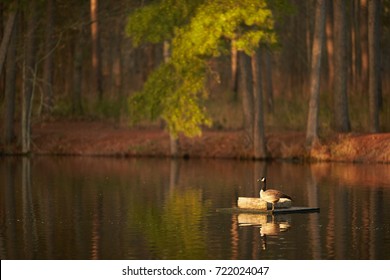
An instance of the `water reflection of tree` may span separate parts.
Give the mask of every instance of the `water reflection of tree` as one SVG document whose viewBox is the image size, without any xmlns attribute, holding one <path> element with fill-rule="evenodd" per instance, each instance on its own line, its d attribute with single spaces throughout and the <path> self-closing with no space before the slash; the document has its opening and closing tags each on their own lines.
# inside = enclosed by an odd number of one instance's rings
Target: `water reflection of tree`
<svg viewBox="0 0 390 280">
<path fill-rule="evenodd" d="M 297 205 L 321 206 L 320 214 L 292 215 L 291 230 L 278 236 L 268 236 L 269 248 L 265 252 L 261 248 L 262 241 L 258 229 L 239 227 L 235 215 L 213 215 L 214 208 L 235 206 L 237 196 L 258 196 L 258 188 L 255 181 L 264 171 L 263 163 L 224 161 L 177 161 L 107 160 L 66 158 L 36 158 L 23 160 L 19 158 L 0 161 L 0 174 L 1 182 L 0 195 L 1 205 L 0 212 L 1 220 L 5 222 L 0 232 L 0 257 L 5 258 L 27 259 L 31 258 L 50 259 L 90 258 L 94 252 L 96 257 L 108 259 L 135 258 L 175 259 L 218 258 L 247 259 L 278 258 L 283 247 L 282 258 L 376 259 L 389 257 L 385 249 L 389 227 L 389 209 L 386 199 L 390 166 L 319 164 L 303 166 L 267 163 L 267 175 L 271 182 L 270 186 L 280 187 L 297 197 Z"/>
<path fill-rule="evenodd" d="M 311 259 L 321 259 L 321 236 L 320 232 L 319 227 L 320 220 L 319 215 L 308 215 L 309 225 L 309 248 L 311 248 Z M 317 180 L 314 175 L 311 169 L 312 165 L 309 168 L 309 173 L 306 177 L 306 181 L 307 195 L 308 205 L 312 207 L 318 207 L 318 187 Z"/>
<path fill-rule="evenodd" d="M 333 163 L 331 164 L 317 164 L 313 166 L 312 170 L 317 181 L 322 184 L 319 194 L 322 204 L 321 215 L 326 216 L 324 227 L 320 230 L 323 244 L 322 258 L 333 259 L 373 259 L 384 258 L 386 254 L 381 249 L 381 245 L 384 241 L 386 228 L 381 228 L 386 226 L 385 207 L 385 203 L 383 195 L 383 182 L 388 181 L 390 167 L 382 165 L 367 165 L 355 164 L 346 166 L 342 164 Z"/>
<path fill-rule="evenodd" d="M 15 191 L 16 165 L 13 160 L 5 160 L 4 163 L 5 171 L 4 178 L 5 182 L 5 187 L 3 201 L 5 207 L 3 215 L 5 215 L 4 220 L 5 224 L 4 233 L 2 229 L 0 232 L 0 255 L 1 259 L 16 259 L 18 254 L 15 249 L 16 239 L 16 223 L 15 225 L 16 218 Z"/>
<path fill-rule="evenodd" d="M 150 258 L 155 259 L 202 259 L 207 258 L 207 228 L 205 225 L 204 219 L 209 207 L 208 203 L 203 201 L 203 194 L 201 188 L 192 188 L 179 185 L 180 175 L 180 168 L 181 162 L 176 159 L 172 159 L 169 163 L 170 168 L 168 186 L 162 186 L 163 192 L 149 193 L 151 196 L 147 198 L 148 206 L 140 205 L 140 201 L 135 201 L 130 215 L 132 222 L 139 230 L 147 248 L 144 253 Z"/>
<path fill-rule="evenodd" d="M 203 221 L 208 207 L 202 203 L 202 192 L 198 189 L 189 188 L 176 190 L 169 194 L 166 199 L 163 208 L 155 207 L 150 208 L 146 210 L 141 206 L 133 222 L 139 224 L 146 243 L 149 248 L 150 258 L 165 259 L 202 259 L 207 258 L 206 241 L 207 231 L 204 227 Z"/>
<path fill-rule="evenodd" d="M 23 224 L 23 241 L 27 259 L 32 259 L 35 257 L 35 253 L 37 253 L 32 246 L 36 243 L 37 239 L 37 229 L 35 213 L 34 205 L 32 199 L 31 180 L 32 182 L 31 173 L 31 159 L 25 156 L 22 160 L 22 194 L 23 216 L 22 220 Z"/>
</svg>

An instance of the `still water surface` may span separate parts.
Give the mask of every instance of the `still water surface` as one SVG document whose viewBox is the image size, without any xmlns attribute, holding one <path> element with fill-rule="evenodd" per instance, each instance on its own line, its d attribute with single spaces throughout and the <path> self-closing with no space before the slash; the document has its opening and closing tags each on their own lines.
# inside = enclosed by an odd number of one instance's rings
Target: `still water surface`
<svg viewBox="0 0 390 280">
<path fill-rule="evenodd" d="M 390 165 L 364 165 L 334 163 L 300 164 L 281 162 L 266 163 L 247 161 L 218 160 L 123 159 L 102 158 L 38 157 L 33 159 L 19 158 L 1 158 L 0 163 L 0 259 L 390 259 Z M 265 174 L 269 187 L 280 189 L 294 198 L 294 205 L 320 207 L 320 213 L 273 215 L 245 215 L 218 212 L 217 209 L 234 207 L 239 196 L 258 196 L 259 186 L 255 180 Z"/>
</svg>

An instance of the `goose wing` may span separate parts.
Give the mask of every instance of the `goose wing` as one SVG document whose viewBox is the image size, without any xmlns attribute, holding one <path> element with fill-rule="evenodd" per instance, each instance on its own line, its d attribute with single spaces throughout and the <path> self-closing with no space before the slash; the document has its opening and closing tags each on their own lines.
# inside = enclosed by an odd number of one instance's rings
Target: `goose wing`
<svg viewBox="0 0 390 280">
<path fill-rule="evenodd" d="M 270 189 L 265 192 L 265 193 L 267 197 L 272 198 L 275 200 L 273 201 L 277 201 L 281 198 L 285 198 L 291 200 L 293 199 L 288 195 L 287 195 L 280 191 L 278 190 Z"/>
</svg>

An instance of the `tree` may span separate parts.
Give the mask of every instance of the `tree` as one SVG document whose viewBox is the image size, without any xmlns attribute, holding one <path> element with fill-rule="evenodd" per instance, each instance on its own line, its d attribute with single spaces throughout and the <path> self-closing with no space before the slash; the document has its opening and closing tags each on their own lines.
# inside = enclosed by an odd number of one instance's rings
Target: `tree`
<svg viewBox="0 0 390 280">
<path fill-rule="evenodd" d="M 325 4 L 325 0 L 316 0 L 315 25 L 313 41 L 311 54 L 312 54 L 311 60 L 310 81 L 310 93 L 309 109 L 307 126 L 306 133 L 306 144 L 309 149 L 318 141 L 318 122 L 319 100 L 320 80 L 321 58 L 323 42 L 324 38 L 325 16 L 326 7 Z"/>
<path fill-rule="evenodd" d="M 359 72 L 361 80 L 361 84 L 360 88 L 362 92 L 367 92 L 368 88 L 368 75 L 369 69 L 368 71 L 369 66 L 368 55 L 368 13 L 367 0 L 360 0 L 360 37 L 360 41 L 361 47 L 360 45 L 361 55 L 361 68 Z"/>
<path fill-rule="evenodd" d="M 330 91 L 333 84 L 334 86 L 334 72 L 335 74 L 334 68 L 334 64 L 335 60 L 334 55 L 334 21 L 333 13 L 334 5 L 332 1 L 328 1 L 326 4 L 327 5 L 326 25 L 325 30 L 326 42 L 327 66 L 327 75 L 328 73 L 327 81 L 328 85 L 327 86 Z"/>
<path fill-rule="evenodd" d="M 42 109 L 44 113 L 51 113 L 53 106 L 53 91 L 52 87 L 53 81 L 53 54 L 55 43 L 53 39 L 54 11 L 54 0 L 47 0 L 46 13 L 45 39 L 44 45 L 45 53 L 45 59 L 43 69 L 43 89 L 44 103 Z"/>
<path fill-rule="evenodd" d="M 346 40 L 347 42 L 346 33 L 346 13 L 345 0 L 335 0 L 333 4 L 334 10 L 334 71 L 338 74 L 334 76 L 334 129 L 339 132 L 346 132 L 350 131 L 350 124 L 348 110 L 347 85 L 347 63 Z"/>
<path fill-rule="evenodd" d="M 253 81 L 251 63 L 251 59 L 245 52 L 241 51 L 239 54 L 239 78 L 240 82 L 239 87 L 239 91 L 241 95 L 242 100 L 242 104 L 244 119 L 244 128 L 248 137 L 249 137 L 252 142 L 253 140 L 254 122 L 254 118 Z"/>
<path fill-rule="evenodd" d="M 266 158 L 266 150 L 264 122 L 264 109 L 263 102 L 262 81 L 260 57 L 260 53 L 259 48 L 252 53 L 251 60 L 252 69 L 254 105 L 254 129 L 253 133 L 254 151 L 254 159 L 262 159 Z"/>
<path fill-rule="evenodd" d="M 244 118 L 244 129 L 247 136 L 253 144 L 253 159 L 262 159 L 266 158 L 265 130 L 264 127 L 264 112 L 263 99 L 262 84 L 261 59 L 260 48 L 256 48 L 249 57 L 245 52 L 241 51 L 239 53 L 240 76 L 239 77 L 240 82 L 239 86 L 239 90 L 241 94 Z"/>
<path fill-rule="evenodd" d="M 170 155 L 173 157 L 178 157 L 179 153 L 179 140 L 177 136 L 172 133 L 169 134 L 170 140 Z M 163 46 L 163 55 L 164 63 L 168 63 L 170 58 L 170 44 L 168 41 L 164 41 Z"/>
<path fill-rule="evenodd" d="M 265 91 L 266 101 L 268 112 L 274 113 L 274 109 L 273 84 L 272 72 L 271 51 L 269 47 L 265 46 L 264 50 L 265 64 L 265 79 L 264 77 L 265 83 Z"/>
<path fill-rule="evenodd" d="M 160 0 L 135 10 L 129 17 L 126 27 L 127 34 L 131 37 L 134 46 L 138 46 L 141 42 L 155 43 L 163 43 L 164 63 L 168 67 L 159 67 L 148 79 L 144 86 L 142 93 L 135 95 L 131 102 L 133 110 L 133 121 L 137 121 L 140 117 L 146 116 L 152 120 L 160 116 L 165 120 L 168 126 L 170 141 L 170 148 L 171 156 L 175 157 L 178 156 L 178 133 L 177 128 L 181 126 L 178 122 L 181 120 L 194 121 L 206 124 L 210 122 L 203 115 L 204 108 L 191 106 L 198 103 L 193 99 L 197 96 L 188 96 L 187 108 L 181 108 L 184 110 L 176 110 L 161 100 L 166 96 L 174 93 L 174 88 L 180 88 L 181 81 L 175 80 L 174 76 L 167 77 L 171 81 L 161 81 L 160 75 L 167 75 L 162 71 L 167 71 L 171 75 L 175 74 L 174 68 L 170 61 L 171 52 L 170 48 L 172 39 L 174 36 L 174 29 L 185 25 L 195 10 L 204 0 L 175 0 L 171 1 L 167 0 Z M 187 128 L 187 132 L 196 134 L 200 132 L 191 125 Z M 183 101 L 179 101 L 177 97 L 170 100 L 176 104 L 185 104 Z M 172 116 L 168 116 L 168 112 L 170 108 L 176 113 Z M 140 95 L 146 95 L 154 96 L 153 100 Z M 196 117 L 192 117 L 191 114 L 200 114 Z M 165 109 L 161 108 L 163 104 L 167 105 Z M 161 87 L 162 92 L 155 87 Z M 180 117 L 180 112 L 186 113 Z M 171 124 L 176 121 L 175 125 Z"/>
<path fill-rule="evenodd" d="M 231 75 L 230 86 L 230 90 L 236 97 L 236 94 L 238 86 L 238 62 L 238 54 L 234 39 L 233 41 L 232 39 L 231 48 Z"/>
<path fill-rule="evenodd" d="M 73 71 L 72 102 L 72 113 L 77 115 L 83 113 L 82 95 L 82 85 L 83 73 L 82 71 L 83 67 L 84 47 L 85 47 L 84 43 L 84 39 L 85 33 L 82 25 L 78 30 L 76 30 L 74 35 L 73 56 Z"/>
<path fill-rule="evenodd" d="M 369 0 L 368 5 L 368 37 L 369 69 L 369 92 L 368 90 L 369 98 L 369 128 L 372 133 L 379 132 L 379 111 L 380 89 L 380 60 L 379 37 L 380 6 L 379 1 L 375 0 Z"/>
<path fill-rule="evenodd" d="M 359 90 L 359 73 L 361 66 L 361 52 L 360 43 L 358 39 L 360 30 L 359 25 L 358 19 L 359 3 L 360 0 L 353 0 L 350 6 L 351 10 L 350 14 L 351 22 L 351 60 L 351 84 L 352 82 L 351 88 L 352 92 L 357 93 Z"/>
<path fill-rule="evenodd" d="M 31 0 L 28 7 L 29 11 L 27 22 L 27 33 L 25 41 L 25 51 L 23 75 L 23 86 L 22 109 L 22 120 L 21 124 L 22 126 L 21 130 L 22 140 L 22 153 L 29 153 L 31 144 L 31 125 L 32 103 L 33 96 L 35 83 L 36 67 L 35 61 L 36 49 L 36 34 L 35 34 L 37 27 L 37 9 L 36 0 Z"/>
<path fill-rule="evenodd" d="M 0 48 L 0 77 L 2 72 L 6 56 L 8 47 L 10 40 L 14 27 L 15 20 L 17 13 L 17 11 L 18 10 L 14 9 L 10 11 L 7 21 L 4 33 L 2 37 Z"/>
<path fill-rule="evenodd" d="M 226 43 L 234 41 L 238 51 L 245 51 L 249 56 L 258 48 L 260 41 L 272 43 L 276 41 L 273 31 L 273 23 L 272 14 L 264 1 L 246 0 L 239 3 L 232 0 L 221 0 L 217 1 L 207 1 L 199 5 L 194 14 L 187 24 L 177 27 L 172 37 L 172 54 L 169 62 L 162 65 L 149 77 L 142 91 L 134 96 L 131 101 L 133 111 L 156 117 L 160 116 L 166 121 L 169 132 L 175 135 L 182 132 L 187 136 L 193 136 L 201 133 L 200 125 L 210 125 L 210 120 L 206 115 L 203 103 L 207 95 L 205 84 L 206 78 L 211 70 L 208 62 L 210 58 L 222 56 L 229 53 L 231 44 Z M 138 24 L 133 20 L 134 14 L 131 18 L 132 23 L 129 34 L 133 34 L 135 42 L 145 37 L 152 41 L 158 41 L 161 34 L 150 31 L 145 34 L 134 27 Z M 160 11 L 155 15 L 156 6 L 148 6 L 149 11 L 147 19 L 149 20 L 151 14 L 157 17 L 156 24 L 162 30 L 169 30 L 170 26 L 160 22 L 162 7 L 156 10 Z M 137 19 L 142 23 L 141 29 L 148 25 L 145 21 L 146 16 L 140 17 L 138 13 Z M 248 94 L 253 97 L 253 91 L 248 89 Z M 169 14 L 176 14 L 171 8 Z M 167 21 L 170 22 L 169 15 Z"/>
<path fill-rule="evenodd" d="M 93 76 L 92 81 L 93 89 L 98 95 L 99 101 L 101 101 L 103 96 L 102 77 L 102 72 L 100 42 L 100 35 L 98 13 L 98 0 L 90 0 L 90 6 L 91 28 L 92 50 L 92 74 Z"/>
<path fill-rule="evenodd" d="M 6 62 L 6 76 L 5 89 L 4 112 L 4 143 L 7 145 L 11 144 L 15 136 L 14 133 L 14 118 L 15 110 L 16 88 L 16 65 L 17 43 L 17 39 L 19 15 L 16 15 L 14 27 L 11 36 L 9 44 L 9 49 L 7 53 Z"/>
</svg>

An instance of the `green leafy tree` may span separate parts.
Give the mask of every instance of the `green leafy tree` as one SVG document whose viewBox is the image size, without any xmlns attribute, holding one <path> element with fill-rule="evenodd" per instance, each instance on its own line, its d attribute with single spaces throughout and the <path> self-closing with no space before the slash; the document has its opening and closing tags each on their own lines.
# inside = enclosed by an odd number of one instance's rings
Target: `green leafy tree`
<svg viewBox="0 0 390 280">
<path fill-rule="evenodd" d="M 171 40 L 171 57 L 150 75 L 142 90 L 134 95 L 130 101 L 133 118 L 148 117 L 152 119 L 162 117 L 167 123 L 169 132 L 176 136 L 181 132 L 188 136 L 200 135 L 202 125 L 210 125 L 212 120 L 207 116 L 204 102 L 208 95 L 205 86 L 205 82 L 211 70 L 209 63 L 211 58 L 228 54 L 233 40 L 238 50 L 251 54 L 255 52 L 260 42 L 275 43 L 276 37 L 273 28 L 274 23 L 271 10 L 267 6 L 266 1 L 252 0 L 235 1 L 231 0 L 197 1 L 167 1 L 161 0 L 135 11 L 129 18 L 127 29 L 128 35 L 132 37 L 135 44 L 146 42 L 156 43 L 165 40 Z"/>
<path fill-rule="evenodd" d="M 132 39 L 133 44 L 137 46 L 144 42 L 153 43 L 159 43 L 173 38 L 175 29 L 188 23 L 189 20 L 193 15 L 196 9 L 205 0 L 157 0 L 147 5 L 137 9 L 129 16 L 126 27 L 126 32 Z"/>
</svg>

